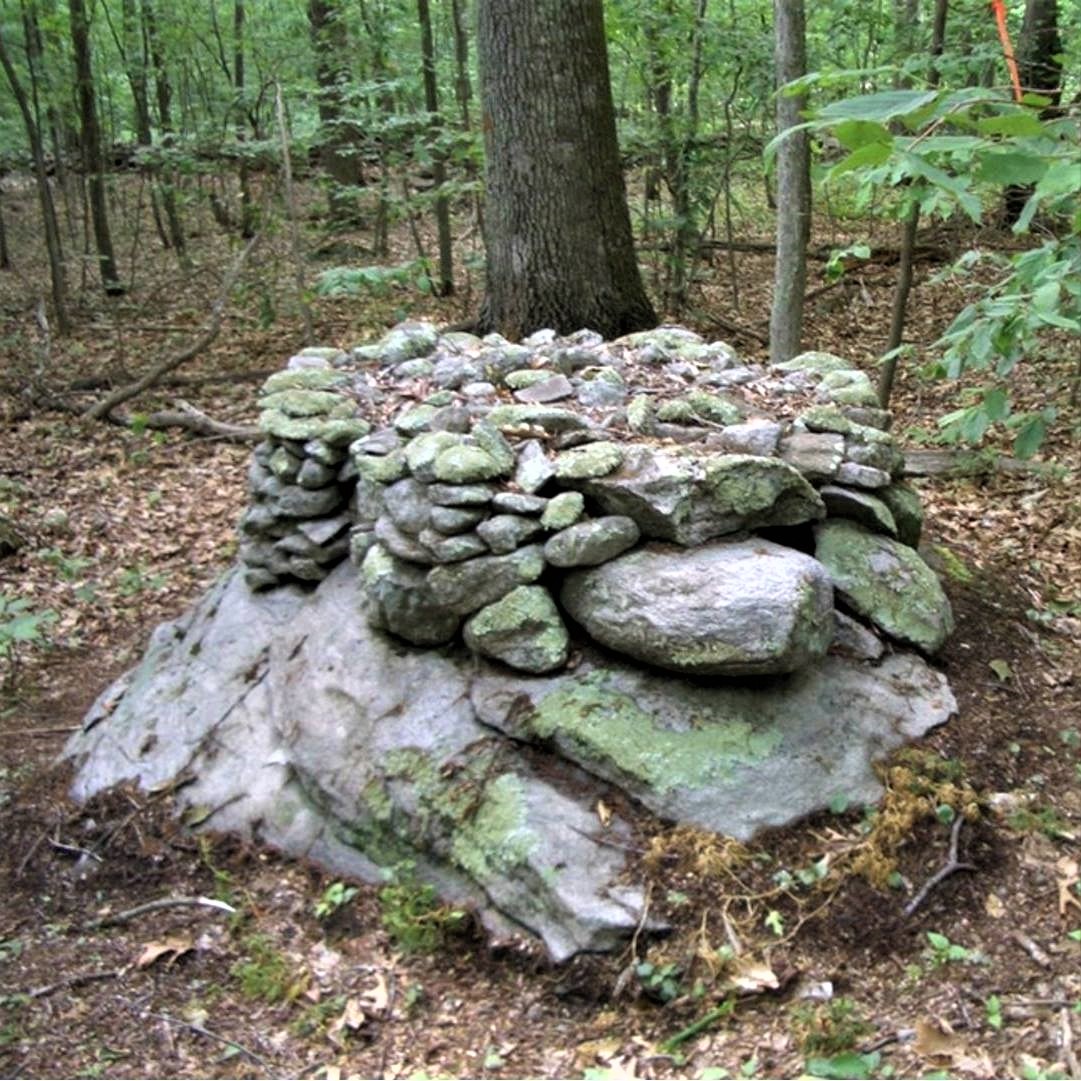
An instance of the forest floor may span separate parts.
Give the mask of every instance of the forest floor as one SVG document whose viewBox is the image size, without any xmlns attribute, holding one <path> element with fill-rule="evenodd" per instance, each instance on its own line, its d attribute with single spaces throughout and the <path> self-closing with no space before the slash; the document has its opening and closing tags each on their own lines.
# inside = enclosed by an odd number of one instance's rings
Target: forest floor
<svg viewBox="0 0 1081 1081">
<path fill-rule="evenodd" d="M 40 405 L 40 393 L 101 375 L 82 404 L 151 367 L 198 333 L 230 257 L 223 242 L 200 238 L 196 273 L 182 274 L 149 241 L 126 237 L 136 288 L 109 303 L 81 291 L 74 335 L 48 340 L 33 317 L 44 274 L 34 260 L 33 207 L 28 194 L 8 217 L 18 271 L 0 274 L 5 369 L 0 375 L 0 513 L 13 518 L 26 544 L 0 561 L 0 593 L 56 615 L 1 673 L 0 723 L 0 1075 L 7 1077 L 800 1077 L 1081 1077 L 1081 592 L 1081 411 L 1068 400 L 1076 365 L 1069 348 L 1028 364 L 1015 385 L 1021 404 L 1056 402 L 1059 412 L 1040 470 L 918 480 L 929 516 L 925 549 L 946 581 L 959 626 L 940 659 L 959 700 L 956 718 L 883 768 L 889 792 L 880 813 L 841 807 L 742 847 L 642 820 L 639 858 L 651 882 L 651 904 L 674 925 L 670 938 L 552 968 L 530 943 L 491 951 L 471 927 L 446 936 L 432 953 L 409 952 L 386 923 L 407 920 L 424 899 L 357 883 L 355 896 L 315 868 L 229 839 L 194 833 L 171 813 L 171 792 L 121 791 L 79 807 L 66 796 L 72 772 L 57 756 L 98 692 L 137 659 L 153 626 L 179 612 L 232 561 L 249 449 L 242 445 L 90 422 Z M 216 342 L 176 373 L 189 382 L 157 390 L 134 404 L 142 411 L 180 396 L 219 420 L 253 421 L 255 371 L 277 369 L 299 344 L 299 317 L 287 299 L 288 259 L 270 244 L 243 277 Z M 814 300 L 805 342 L 870 364 L 886 338 L 894 267 L 868 264 Z M 465 317 L 477 297 L 441 302 L 392 289 L 379 298 L 312 302 L 317 340 L 345 347 L 372 338 L 406 311 L 448 323 Z M 689 324 L 716 338 L 719 319 L 762 330 L 772 271 L 769 255 L 739 254 L 740 307 L 734 311 L 724 262 L 707 269 Z M 897 388 L 895 429 L 918 442 L 958 400 L 958 385 L 926 382 L 908 365 Z M 926 347 L 960 304 L 955 285 L 930 283 L 935 266 L 919 266 L 908 337 Z M 235 910 L 173 903 L 132 912 L 144 903 L 213 897 Z M 819 223 L 819 242 L 844 240 L 836 223 Z M 754 337 L 734 340 L 744 354 L 762 357 Z M 952 853 L 964 867 L 934 883 Z M 923 902 L 907 917 L 904 907 L 929 883 Z"/>
</svg>

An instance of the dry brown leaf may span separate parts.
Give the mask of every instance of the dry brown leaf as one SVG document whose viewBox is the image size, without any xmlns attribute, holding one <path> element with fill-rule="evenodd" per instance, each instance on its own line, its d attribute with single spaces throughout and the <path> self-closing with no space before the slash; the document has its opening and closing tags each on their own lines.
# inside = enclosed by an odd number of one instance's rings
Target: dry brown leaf
<svg viewBox="0 0 1081 1081">
<path fill-rule="evenodd" d="M 989 893 L 986 898 L 984 907 L 987 915 L 994 919 L 1001 919 L 1006 913 L 1006 909 L 1004 904 L 1000 898 L 994 893 Z"/>
<path fill-rule="evenodd" d="M 768 965 L 748 959 L 735 965 L 730 981 L 732 985 L 740 990 L 755 993 L 767 990 L 776 990 L 779 985 L 778 977 Z"/>
<path fill-rule="evenodd" d="M 1058 895 L 1058 911 L 1060 916 L 1065 917 L 1067 912 L 1067 907 L 1071 904 L 1081 909 L 1081 902 L 1074 891 L 1079 881 L 1079 870 L 1077 860 L 1064 856 L 1059 859 L 1056 864 Z"/>
<path fill-rule="evenodd" d="M 171 966 L 179 957 L 193 949 L 193 941 L 188 937 L 176 936 L 153 942 L 147 943 L 143 948 L 136 962 L 136 967 L 141 969 L 148 967 L 163 957 L 167 957 L 166 966 Z"/>
<path fill-rule="evenodd" d="M 612 813 L 609 807 L 605 804 L 603 800 L 598 800 L 596 804 L 596 812 L 603 828 L 607 829 L 611 821 Z"/>
</svg>

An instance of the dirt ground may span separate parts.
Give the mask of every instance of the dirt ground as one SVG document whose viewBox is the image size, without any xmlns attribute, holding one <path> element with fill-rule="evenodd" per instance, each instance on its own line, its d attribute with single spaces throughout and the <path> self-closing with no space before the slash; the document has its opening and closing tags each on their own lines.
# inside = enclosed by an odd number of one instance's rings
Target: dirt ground
<svg viewBox="0 0 1081 1081">
<path fill-rule="evenodd" d="M 0 560 L 0 594 L 57 614 L 6 670 L 0 714 L 0 1072 L 4 1077 L 872 1077 L 1045 1078 L 1081 1076 L 1081 592 L 1081 410 L 1068 402 L 1076 341 L 1029 365 L 1016 390 L 1022 403 L 1056 401 L 1060 414 L 1044 457 L 1062 467 L 917 481 L 929 512 L 926 547 L 954 602 L 958 629 L 940 659 L 958 696 L 958 716 L 915 748 L 883 764 L 888 796 L 879 810 L 840 807 L 744 847 L 641 818 L 634 858 L 650 877 L 651 910 L 674 925 L 666 939 L 637 938 L 621 956 L 583 958 L 552 968 L 531 942 L 488 948 L 468 921 L 451 920 L 415 884 L 396 889 L 332 881 L 315 868 L 193 829 L 171 813 L 172 792 L 121 791 L 82 807 L 67 798 L 70 770 L 57 756 L 96 694 L 136 659 L 154 624 L 177 613 L 232 561 L 248 447 L 89 422 L 43 405 L 41 396 L 92 375 L 108 386 L 129 380 L 196 335 L 230 256 L 205 238 L 190 275 L 143 241 L 136 288 L 109 307 L 88 287 L 79 293 L 78 328 L 72 338 L 47 340 L 33 317 L 42 271 L 34 261 L 33 206 L 28 194 L 9 220 L 18 271 L 0 275 L 5 368 L 0 375 L 0 513 L 13 518 L 25 544 Z M 219 419 L 249 423 L 255 414 L 252 371 L 277 368 L 298 343 L 298 316 L 287 298 L 288 260 L 272 246 L 248 275 L 214 346 L 178 371 L 187 381 L 134 403 L 141 410 L 181 397 Z M 888 323 L 892 268 L 878 264 L 823 294 L 810 308 L 806 343 L 866 362 L 880 351 Z M 476 299 L 437 302 L 393 293 L 370 301 L 315 301 L 317 338 L 344 347 L 373 336 L 405 308 L 451 323 Z M 730 311 L 724 265 L 706 269 L 690 323 L 717 337 L 716 318 L 753 328 L 768 314 L 769 257 L 740 255 L 741 310 Z M 958 387 L 925 382 L 911 365 L 902 371 L 894 428 L 918 438 L 957 400 Z M 957 293 L 928 281 L 936 266 L 920 266 L 909 331 L 917 343 L 929 343 L 957 307 Z M 838 223 L 821 222 L 820 241 L 838 239 Z M 748 338 L 735 344 L 752 356 L 762 348 Z"/>
</svg>

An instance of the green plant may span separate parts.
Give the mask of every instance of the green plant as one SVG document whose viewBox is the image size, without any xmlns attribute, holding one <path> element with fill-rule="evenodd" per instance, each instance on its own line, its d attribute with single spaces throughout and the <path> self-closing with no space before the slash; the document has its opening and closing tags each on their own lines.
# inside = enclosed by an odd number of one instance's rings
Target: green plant
<svg viewBox="0 0 1081 1081">
<path fill-rule="evenodd" d="M 13 689 L 18 675 L 24 648 L 30 646 L 43 646 L 48 644 L 46 628 L 57 620 L 57 615 L 52 609 L 33 610 L 28 599 L 13 596 L 5 592 L 0 592 L 0 669 L 3 673 L 3 687 L 7 690 Z"/>
<path fill-rule="evenodd" d="M 802 1035 L 802 1045 L 805 1055 L 831 1056 L 850 1049 L 873 1032 L 873 1027 L 860 1012 L 856 1003 L 847 997 L 839 997 L 828 1002 L 814 1006 L 801 1005 L 792 1013 L 797 1026 Z"/>
<path fill-rule="evenodd" d="M 988 1025 L 997 1031 L 1003 1027 L 1003 1019 L 1001 1001 L 997 995 L 990 995 L 985 1001 L 985 1015 Z"/>
<path fill-rule="evenodd" d="M 22 953 L 24 946 L 23 942 L 19 939 L 0 939 L 0 962 L 6 962 L 18 958 Z"/>
<path fill-rule="evenodd" d="M 680 981 L 681 967 L 673 963 L 655 965 L 649 962 L 640 962 L 635 967 L 635 973 L 640 985 L 647 996 L 662 1003 L 670 1002 L 679 996 L 681 989 Z"/>
<path fill-rule="evenodd" d="M 231 969 L 231 974 L 239 980 L 242 993 L 249 998 L 274 1003 L 293 1000 L 302 991 L 302 980 L 297 978 L 286 959 L 267 936 L 253 933 L 244 940 L 243 947 L 249 955 L 247 960 L 237 962 Z"/>
<path fill-rule="evenodd" d="M 120 592 L 124 595 L 128 596 L 147 591 L 158 591 L 164 588 L 168 581 L 167 575 L 161 574 L 152 574 L 144 564 L 140 562 L 133 567 L 124 569 L 120 574 L 118 583 Z"/>
<path fill-rule="evenodd" d="M 466 917 L 466 912 L 440 903 L 434 886 L 416 881 L 414 863 L 406 861 L 384 872 L 389 880 L 380 890 L 381 921 L 397 947 L 405 952 L 419 953 L 432 952 L 441 946 L 449 933 L 461 927 Z"/>
<path fill-rule="evenodd" d="M 324 920 L 333 915 L 354 899 L 359 891 L 357 887 L 347 886 L 341 882 L 335 882 L 326 888 L 320 900 L 316 903 L 314 911 L 317 919 Z"/>
<path fill-rule="evenodd" d="M 1010 828 L 1022 832 L 1039 831 L 1052 840 L 1072 840 L 1073 836 L 1067 825 L 1052 806 L 1035 808 L 1020 808 L 1009 815 L 1007 821 Z"/>
<path fill-rule="evenodd" d="M 982 963 L 984 959 L 980 952 L 950 941 L 949 937 L 937 932 L 927 932 L 926 936 L 929 943 L 929 950 L 924 952 L 933 968 L 955 963 L 964 963 L 975 964 Z"/>
<path fill-rule="evenodd" d="M 879 1052 L 860 1054 L 853 1051 L 848 1051 L 829 1057 L 817 1057 L 808 1059 L 805 1066 L 807 1074 L 812 1077 L 838 1079 L 868 1079 L 873 1077 L 881 1061 L 881 1056 Z"/>
<path fill-rule="evenodd" d="M 328 1024 L 336 1015 L 340 1015 L 345 1008 L 347 1000 L 345 995 L 337 995 L 305 1007 L 297 1017 L 290 1023 L 290 1031 L 301 1038 L 321 1034 L 325 1031 Z"/>
</svg>

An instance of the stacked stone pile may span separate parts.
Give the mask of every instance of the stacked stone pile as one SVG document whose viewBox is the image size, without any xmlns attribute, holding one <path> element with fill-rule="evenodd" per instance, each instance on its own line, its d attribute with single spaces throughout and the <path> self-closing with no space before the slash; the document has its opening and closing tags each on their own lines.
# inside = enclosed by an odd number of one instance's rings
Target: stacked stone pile
<svg viewBox="0 0 1081 1081">
<path fill-rule="evenodd" d="M 377 343 L 337 356 L 310 350 L 268 381 L 260 403 L 267 440 L 257 449 L 250 476 L 253 501 L 241 524 L 248 584 L 258 590 L 292 580 L 318 581 L 349 552 L 358 566 L 371 624 L 419 646 L 440 646 L 461 638 L 471 650 L 532 674 L 559 670 L 571 656 L 568 617 L 597 642 L 632 658 L 684 674 L 737 676 L 796 671 L 832 650 L 871 660 L 881 655 L 883 637 L 933 653 L 952 628 L 950 608 L 937 580 L 916 551 L 923 517 L 917 495 L 900 481 L 903 461 L 866 375 L 828 353 L 808 353 L 771 369 L 741 364 L 731 347 L 669 326 L 606 343 L 588 330 L 563 338 L 544 330 L 517 346 L 500 338 L 438 333 L 428 324 L 402 324 Z"/>
</svg>

